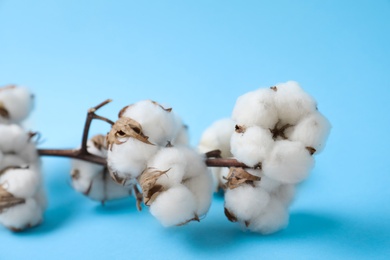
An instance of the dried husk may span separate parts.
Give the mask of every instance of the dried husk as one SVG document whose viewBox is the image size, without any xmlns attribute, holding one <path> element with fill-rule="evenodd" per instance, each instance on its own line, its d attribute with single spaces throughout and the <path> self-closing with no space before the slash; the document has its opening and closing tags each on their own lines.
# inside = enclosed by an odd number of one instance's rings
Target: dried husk
<svg viewBox="0 0 390 260">
<path fill-rule="evenodd" d="M 285 140 L 287 139 L 286 135 L 285 134 L 285 130 L 290 127 L 292 127 L 292 125 L 288 124 L 281 126 L 279 126 L 280 122 L 278 122 L 273 129 L 270 129 L 270 130 L 272 134 L 273 139 L 275 140 L 279 137 Z"/>
<path fill-rule="evenodd" d="M 10 193 L 6 190 L 0 185 L 0 214 L 7 209 L 14 206 L 25 203 L 25 199 L 16 197 L 12 194 Z"/>
<path fill-rule="evenodd" d="M 235 125 L 235 132 L 240 133 L 245 133 L 246 129 L 245 126 L 237 125 Z"/>
<path fill-rule="evenodd" d="M 10 117 L 8 110 L 5 108 L 4 103 L 0 101 L 0 116 L 6 119 L 9 119 Z"/>
<path fill-rule="evenodd" d="M 96 148 L 101 151 L 102 150 L 104 149 L 105 151 L 107 148 L 106 137 L 103 135 L 99 134 L 94 136 L 91 138 L 91 140 Z"/>
<path fill-rule="evenodd" d="M 259 177 L 251 174 L 246 171 L 242 168 L 231 167 L 229 173 L 227 177 L 227 181 L 226 185 L 228 189 L 234 189 L 244 184 L 254 185 L 255 180 L 256 181 L 260 181 L 262 179 Z"/>
<path fill-rule="evenodd" d="M 164 108 L 162 105 L 155 101 L 151 101 L 152 103 L 160 107 L 165 111 L 167 112 L 171 112 L 172 110 L 172 108 Z"/>
<path fill-rule="evenodd" d="M 149 143 L 148 137 L 143 134 L 142 130 L 142 126 L 136 121 L 130 118 L 126 117 L 120 117 L 115 123 L 112 127 L 106 138 L 107 138 L 107 144 L 109 149 L 112 149 L 112 145 L 115 144 L 119 145 L 125 142 L 118 140 L 121 138 L 134 138 L 144 143 L 148 144 L 153 145 L 150 141 Z"/>
<path fill-rule="evenodd" d="M 233 222 L 237 222 L 238 220 L 238 218 L 233 214 L 225 207 L 224 209 L 224 213 L 226 217 L 227 217 L 229 221 Z"/>
<path fill-rule="evenodd" d="M 161 171 L 154 168 L 149 167 L 138 177 L 138 181 L 141 187 L 143 196 L 144 204 L 148 206 L 150 206 L 161 192 L 165 191 L 167 189 L 163 186 L 156 183 L 159 177 L 166 173 L 171 169 L 169 169 L 165 171 Z"/>
</svg>

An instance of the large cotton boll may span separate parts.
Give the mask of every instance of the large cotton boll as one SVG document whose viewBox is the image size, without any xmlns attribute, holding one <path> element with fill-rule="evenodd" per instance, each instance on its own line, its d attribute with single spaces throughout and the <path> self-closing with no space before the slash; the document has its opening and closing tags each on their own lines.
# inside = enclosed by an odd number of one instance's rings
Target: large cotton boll
<svg viewBox="0 0 390 260">
<path fill-rule="evenodd" d="M 249 185 L 242 185 L 234 189 L 227 189 L 225 192 L 225 208 L 241 222 L 249 221 L 261 213 L 267 205 L 269 201 L 269 194 L 263 189 Z"/>
<path fill-rule="evenodd" d="M 20 231 L 24 229 L 38 225 L 42 220 L 43 212 L 41 207 L 34 198 L 27 198 L 25 203 L 13 206 L 3 211 L 0 215 L 0 223 L 6 227 L 12 230 L 16 231 Z"/>
<path fill-rule="evenodd" d="M 33 96 L 27 88 L 16 86 L 9 86 L 4 88 L 0 88 L 0 109 L 5 109 L 6 113 L 0 113 L 0 122 L 9 122 L 18 123 L 25 119 L 29 114 L 33 107 L 34 100 Z"/>
<path fill-rule="evenodd" d="M 283 183 L 296 183 L 300 182 L 305 179 L 314 165 L 314 160 L 309 151 L 305 147 L 302 143 L 285 140 L 276 142 L 270 154 L 264 162 L 263 161 L 262 167 L 264 175 L 272 179 L 279 181 Z"/>
<path fill-rule="evenodd" d="M 108 150 L 107 157 L 108 166 L 110 171 L 111 172 L 122 178 L 128 179 L 137 178 L 142 172 L 146 167 L 147 162 L 157 151 L 159 147 L 157 146 L 144 143 L 134 138 L 128 138 L 124 143 L 120 144 L 113 144 L 111 149 Z"/>
<path fill-rule="evenodd" d="M 235 158 L 241 162 L 251 167 L 252 167 L 260 163 L 265 159 L 268 154 L 274 143 L 270 131 L 257 126 L 247 127 L 237 126 L 239 130 L 234 132 L 231 138 L 231 151 Z"/>
<path fill-rule="evenodd" d="M 152 215 L 160 221 L 162 225 L 167 227 L 170 226 L 183 224 L 192 219 L 197 218 L 196 214 L 197 208 L 196 210 L 197 203 L 195 198 L 192 192 L 183 185 L 178 185 L 167 190 L 161 193 L 150 206 L 150 211 Z"/>
<path fill-rule="evenodd" d="M 23 130 L 23 128 L 18 125 L 14 124 L 8 125 L 1 125 L 0 123 L 0 150 L 5 153 L 18 153 L 25 148 L 26 145 L 29 141 L 29 137 L 27 133 Z"/>
<path fill-rule="evenodd" d="M 273 128 L 278 121 L 278 116 L 276 108 L 273 100 L 275 93 L 270 89 L 265 89 L 265 88 L 249 92 L 239 97 L 236 102 L 235 106 L 232 113 L 232 118 L 238 125 L 252 126 L 256 125 L 268 129 Z"/>
<path fill-rule="evenodd" d="M 26 198 L 33 197 L 37 191 L 41 184 L 42 181 L 41 174 L 37 171 L 40 170 L 33 166 L 29 166 L 28 168 L 19 168 L 9 169 L 0 175 L 0 184 L 6 191 L 19 198 Z"/>
<path fill-rule="evenodd" d="M 221 119 L 215 122 L 204 131 L 202 135 L 198 146 L 198 150 L 203 153 L 205 153 L 213 150 L 217 150 L 217 149 L 221 151 L 221 156 L 224 158 L 231 157 L 232 155 L 230 151 L 230 140 L 235 128 L 234 128 L 236 123 L 230 118 L 224 118 L 226 119 Z"/>
<path fill-rule="evenodd" d="M 330 122 L 319 112 L 315 111 L 304 118 L 294 127 L 290 129 L 286 134 L 290 140 L 302 142 L 306 147 L 311 147 L 315 149 L 316 154 L 320 153 L 324 148 L 328 137 L 330 132 L 331 126 Z"/>
<path fill-rule="evenodd" d="M 199 175 L 183 181 L 183 185 L 187 187 L 194 195 L 197 203 L 197 210 L 196 212 L 198 216 L 202 216 L 206 214 L 210 207 L 213 194 L 213 183 L 211 174 L 209 172 L 205 172 L 200 174 Z"/>
<path fill-rule="evenodd" d="M 288 124 L 291 125 L 295 125 L 300 119 L 316 110 L 316 101 L 308 94 L 304 92 L 297 82 L 291 81 L 286 82 L 278 84 L 272 88 L 275 92 L 274 99 L 275 105 L 277 109 L 279 120 L 282 125 Z"/>
<path fill-rule="evenodd" d="M 149 141 L 154 144 L 162 146 L 166 146 L 168 143 L 172 143 L 179 131 L 182 126 L 181 122 L 173 112 L 169 109 L 163 107 L 157 103 L 153 101 L 149 100 L 144 100 L 131 105 L 121 111 L 120 117 L 127 117 L 132 119 L 136 121 L 141 124 L 144 134 L 149 137 Z"/>
<path fill-rule="evenodd" d="M 287 208 L 277 199 L 271 196 L 269 202 L 266 207 L 261 214 L 254 218 L 252 222 L 250 223 L 249 228 L 252 231 L 257 232 L 263 234 L 270 234 L 275 232 L 287 226 L 289 217 Z"/>
</svg>

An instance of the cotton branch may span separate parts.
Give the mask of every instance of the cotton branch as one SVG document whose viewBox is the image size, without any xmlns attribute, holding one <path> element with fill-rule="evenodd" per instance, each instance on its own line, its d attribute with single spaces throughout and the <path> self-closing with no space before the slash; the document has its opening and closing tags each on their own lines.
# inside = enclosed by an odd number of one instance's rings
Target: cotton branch
<svg viewBox="0 0 390 260">
<path fill-rule="evenodd" d="M 99 109 L 112 101 L 111 99 L 108 99 L 94 107 L 90 108 L 88 111 L 84 127 L 83 132 L 81 143 L 81 147 L 78 149 L 38 149 L 39 156 L 51 156 L 72 158 L 86 161 L 94 163 L 101 165 L 107 165 L 107 159 L 91 154 L 87 150 L 87 144 L 89 131 L 92 121 L 96 119 L 104 121 L 113 126 L 114 122 L 107 118 L 97 115 L 95 112 Z M 209 167 L 239 167 L 248 168 L 248 166 L 240 162 L 235 159 L 228 159 L 220 158 L 220 150 L 215 150 L 205 154 L 207 159 L 205 160 L 205 164 Z"/>
</svg>

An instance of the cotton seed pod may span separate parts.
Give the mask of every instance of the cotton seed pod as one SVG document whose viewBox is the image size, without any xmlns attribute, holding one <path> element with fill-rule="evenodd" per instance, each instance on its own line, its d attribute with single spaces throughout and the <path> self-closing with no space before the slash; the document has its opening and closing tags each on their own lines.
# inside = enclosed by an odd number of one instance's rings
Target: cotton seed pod
<svg viewBox="0 0 390 260">
<path fill-rule="evenodd" d="M 310 152 L 302 143 L 285 140 L 275 142 L 274 146 L 269 155 L 266 159 L 262 164 L 263 173 L 268 177 L 275 180 L 279 181 L 283 183 L 288 183 L 293 184 L 298 183 L 304 180 L 307 176 L 314 165 L 314 160 Z"/>
<path fill-rule="evenodd" d="M 324 148 L 328 137 L 330 132 L 331 126 L 330 122 L 319 112 L 315 111 L 302 119 L 298 124 L 288 130 L 286 134 L 290 140 L 302 142 L 306 147 L 310 147 L 314 149 L 316 154 L 320 153 Z"/>
<path fill-rule="evenodd" d="M 108 144 L 107 160 L 108 168 L 112 178 L 118 182 L 121 182 L 137 178 L 146 167 L 148 160 L 158 151 L 159 147 L 149 142 L 148 137 L 144 134 L 142 126 L 138 122 L 126 117 L 120 117 L 115 123 L 107 136 L 107 146 Z"/>
<path fill-rule="evenodd" d="M 256 216 L 260 215 L 263 212 L 269 201 L 269 194 L 263 189 L 246 184 L 238 187 L 234 189 L 227 189 L 225 192 L 225 213 L 229 220 L 233 222 L 239 222 L 248 226 Z"/>
<path fill-rule="evenodd" d="M 108 200 L 123 198 L 130 196 L 133 186 L 128 183 L 126 186 L 120 185 L 116 183 L 110 178 L 108 170 L 106 167 L 96 164 L 76 159 L 72 161 L 72 170 L 71 168 L 72 185 L 75 190 L 94 200 L 104 202 Z M 89 153 L 105 158 L 107 155 L 107 148 L 104 136 L 102 135 L 96 135 L 87 141 L 87 149 Z"/>
<path fill-rule="evenodd" d="M 271 150 L 274 143 L 272 136 L 269 130 L 257 126 L 247 127 L 236 125 L 236 130 L 233 134 L 230 141 L 231 147 L 231 151 L 235 158 L 241 162 L 251 167 L 257 165 L 263 161 Z"/>
<path fill-rule="evenodd" d="M 42 222 L 43 215 L 43 211 L 41 206 L 36 200 L 32 198 L 27 198 L 23 203 L 17 204 L 2 211 L 0 211 L 0 223 L 9 229 L 16 232 L 21 231 L 28 228 L 36 226 Z M 1 195 L 0 197 L 0 205 L 1 203 Z"/>
<path fill-rule="evenodd" d="M 25 119 L 29 114 L 32 110 L 34 101 L 34 97 L 27 88 L 14 85 L 11 85 L 0 88 L 0 123 L 19 123 Z"/>
<path fill-rule="evenodd" d="M 237 124 L 247 126 L 259 126 L 266 129 L 273 128 L 278 121 L 278 117 L 277 110 L 274 103 L 274 98 L 275 92 L 270 89 L 263 88 L 253 91 L 247 93 L 239 97 L 238 98 L 234 107 L 232 114 L 232 118 Z"/>
<path fill-rule="evenodd" d="M 198 149 L 201 153 L 205 153 L 214 150 L 220 150 L 222 158 L 232 157 L 230 146 L 230 140 L 235 128 L 234 128 L 236 123 L 230 118 L 224 118 L 226 119 L 221 119 L 215 122 L 204 131 L 199 142 Z"/>
<path fill-rule="evenodd" d="M 273 196 L 270 196 L 269 202 L 260 215 L 252 219 L 252 220 L 248 227 L 251 231 L 260 233 L 265 235 L 273 233 L 278 231 L 282 229 L 287 226 L 289 217 L 288 210 L 278 199 Z"/>
<path fill-rule="evenodd" d="M 148 100 L 144 100 L 128 106 L 122 109 L 119 115 L 120 118 L 125 117 L 130 118 L 138 122 L 142 126 L 143 132 L 146 136 L 148 136 L 151 143 L 161 146 L 165 146 L 170 143 L 173 143 L 173 141 L 182 127 L 182 123 L 178 116 L 173 112 L 171 108 L 166 108 L 154 101 Z"/>
<path fill-rule="evenodd" d="M 1 171 L 0 172 L 0 183 L 5 190 L 10 193 L 16 197 L 23 198 L 29 198 L 34 196 L 37 192 L 41 185 L 42 181 L 42 177 L 40 173 L 40 169 L 37 166 L 31 165 L 24 167 L 13 166 L 15 167 L 9 167 Z"/>
<path fill-rule="evenodd" d="M 188 188 L 180 184 L 161 193 L 150 206 L 150 211 L 153 216 L 164 226 L 169 227 L 167 226 L 181 225 L 186 223 L 192 220 L 200 220 L 196 214 L 197 208 L 197 203 L 194 195 Z"/>
<path fill-rule="evenodd" d="M 270 89 L 275 92 L 274 101 L 277 111 L 279 122 L 283 125 L 289 124 L 290 125 L 295 125 L 300 120 L 307 115 L 315 111 L 317 106 L 316 101 L 300 87 L 298 83 L 294 81 L 290 81 L 278 84 Z"/>
</svg>

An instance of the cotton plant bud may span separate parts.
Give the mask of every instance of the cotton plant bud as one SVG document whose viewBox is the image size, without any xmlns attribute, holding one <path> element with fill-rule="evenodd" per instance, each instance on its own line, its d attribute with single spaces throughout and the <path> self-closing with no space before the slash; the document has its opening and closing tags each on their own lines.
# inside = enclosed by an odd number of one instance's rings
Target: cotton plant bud
<svg viewBox="0 0 390 260">
<path fill-rule="evenodd" d="M 42 178 L 39 167 L 35 165 L 29 165 L 24 167 L 18 166 L 8 167 L 0 171 L 0 223 L 11 230 L 15 231 L 19 231 L 39 224 L 42 220 L 43 213 L 46 207 L 46 197 L 43 189 Z"/>
<path fill-rule="evenodd" d="M 232 119 L 228 118 L 224 118 L 219 120 L 215 122 L 202 133 L 201 139 L 198 146 L 198 150 L 202 153 L 206 153 L 213 150 L 221 150 L 221 157 L 224 158 L 232 157 L 230 146 L 230 140 L 235 128 L 236 123 Z"/>
<path fill-rule="evenodd" d="M 271 132 L 267 129 L 262 128 L 257 126 L 247 127 L 239 125 L 236 125 L 235 130 L 231 138 L 230 145 L 231 143 L 231 151 L 236 159 L 251 167 L 255 167 L 257 165 L 261 165 L 261 163 L 268 155 L 274 144 Z"/>
<path fill-rule="evenodd" d="M 266 176 L 272 179 L 279 181 L 283 183 L 288 183 L 293 184 L 298 183 L 304 180 L 307 176 L 314 165 L 314 160 L 311 154 L 311 151 L 306 148 L 301 142 L 297 142 L 285 140 L 276 141 L 268 157 L 263 161 L 262 166 L 263 171 Z"/>
<path fill-rule="evenodd" d="M 107 136 L 107 143 L 108 147 L 107 156 L 107 164 L 111 177 L 119 183 L 124 183 L 127 181 L 137 178 L 147 166 L 147 161 L 158 151 L 159 147 L 156 145 L 150 142 L 148 136 L 145 135 L 143 131 L 143 126 L 133 119 L 122 116 L 115 122 Z"/>
<path fill-rule="evenodd" d="M 212 178 L 204 162 L 204 158 L 194 150 L 185 146 L 179 146 L 175 147 L 170 147 L 162 148 L 148 163 L 148 168 L 142 173 L 138 179 L 143 192 L 144 202 L 150 209 L 151 213 L 165 226 L 179 225 L 184 224 L 192 220 L 199 220 L 199 218 L 207 213 L 211 203 L 213 189 L 212 182 Z"/>
<path fill-rule="evenodd" d="M 182 122 L 172 110 L 172 108 L 166 108 L 154 101 L 148 100 L 144 100 L 128 106 L 122 109 L 119 114 L 119 118 L 130 118 L 135 121 L 139 123 L 142 127 L 143 133 L 148 136 L 150 143 L 161 146 L 165 146 L 172 143 L 182 126 Z"/>
<path fill-rule="evenodd" d="M 0 123 L 19 123 L 25 119 L 29 114 L 33 107 L 34 97 L 27 88 L 22 87 L 14 85 L 11 85 L 0 88 Z"/>
<path fill-rule="evenodd" d="M 331 127 L 330 123 L 320 112 L 316 111 L 305 117 L 294 126 L 286 131 L 286 136 L 287 134 L 289 140 L 302 142 L 306 146 L 314 149 L 316 154 L 320 153 L 324 148 L 328 137 L 330 132 Z"/>
<path fill-rule="evenodd" d="M 234 107 L 232 114 L 232 118 L 237 124 L 247 126 L 258 126 L 262 127 L 266 129 L 273 128 L 278 121 L 278 115 L 277 110 L 275 106 L 274 101 L 275 92 L 270 89 L 262 88 L 257 90 L 249 92 L 239 97 L 238 98 Z"/>
<path fill-rule="evenodd" d="M 267 191 L 259 187 L 253 186 L 249 184 L 244 184 L 232 189 L 227 189 L 225 192 L 225 214 L 230 221 L 235 222 L 239 222 L 246 225 L 244 226 L 249 226 L 253 219 L 262 213 L 270 200 L 270 196 Z"/>
<path fill-rule="evenodd" d="M 71 175 L 72 179 L 72 187 L 77 191 L 94 200 L 104 202 L 108 200 L 123 198 L 130 196 L 133 186 L 128 183 L 124 186 L 116 183 L 110 178 L 108 169 L 104 166 L 80 160 L 74 159 L 72 163 Z M 105 137 L 102 135 L 96 135 L 87 141 L 87 151 L 92 154 L 105 158 L 107 157 L 107 149 Z"/>
<path fill-rule="evenodd" d="M 274 196 L 270 196 L 269 202 L 260 215 L 252 219 L 251 223 L 248 225 L 248 229 L 254 232 L 260 233 L 265 235 L 277 232 L 287 226 L 289 218 L 288 209 L 285 205 Z"/>
<path fill-rule="evenodd" d="M 315 112 L 317 106 L 316 101 L 300 87 L 298 83 L 294 81 L 290 81 L 278 84 L 270 89 L 274 91 L 274 103 L 277 111 L 279 122 L 283 125 L 289 124 L 290 125 L 295 125 L 300 120 L 304 117 L 311 113 Z"/>
</svg>

